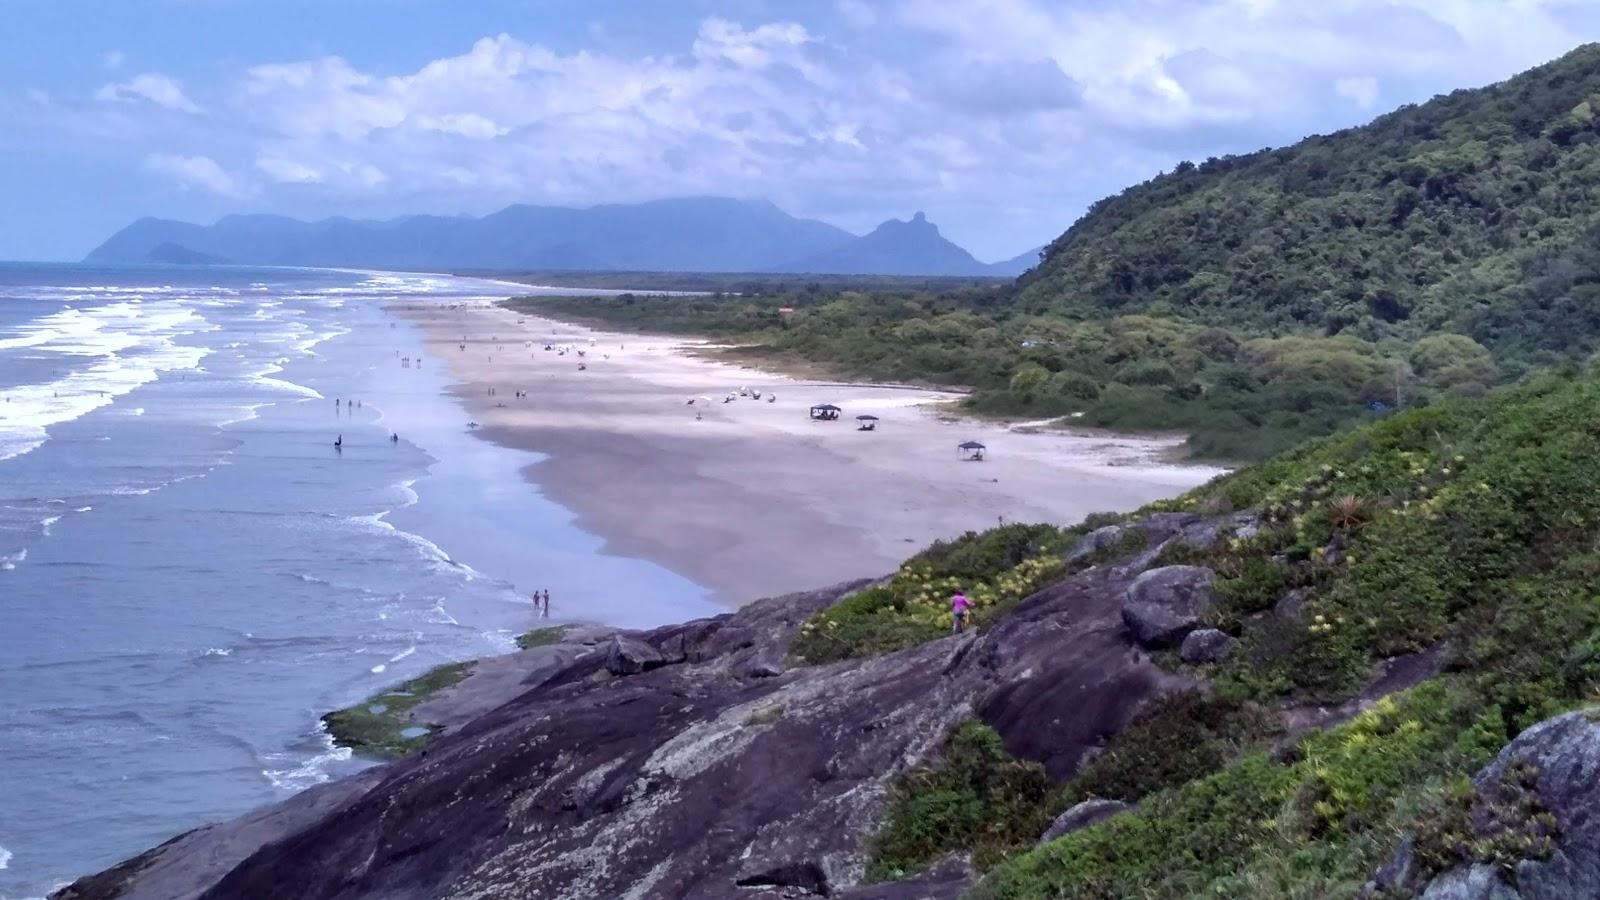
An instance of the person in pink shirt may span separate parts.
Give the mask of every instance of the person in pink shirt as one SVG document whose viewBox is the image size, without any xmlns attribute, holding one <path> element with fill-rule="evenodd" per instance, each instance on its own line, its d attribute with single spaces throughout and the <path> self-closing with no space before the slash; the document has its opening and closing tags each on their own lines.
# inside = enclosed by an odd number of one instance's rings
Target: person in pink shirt
<svg viewBox="0 0 1600 900">
<path fill-rule="evenodd" d="M 953 622 L 952 633 L 963 633 L 968 613 L 973 603 L 962 593 L 958 591 L 952 596 L 951 607 Z"/>
</svg>

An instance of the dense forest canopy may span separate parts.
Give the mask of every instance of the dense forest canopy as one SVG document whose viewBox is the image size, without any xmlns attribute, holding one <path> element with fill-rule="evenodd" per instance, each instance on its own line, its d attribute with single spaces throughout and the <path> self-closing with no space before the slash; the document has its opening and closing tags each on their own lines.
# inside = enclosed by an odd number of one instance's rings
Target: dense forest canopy
<svg viewBox="0 0 1600 900">
<path fill-rule="evenodd" d="M 1181 316 L 1199 322 L 1277 332 L 1308 329 L 1378 339 L 1457 331 L 1499 351 L 1568 353 L 1593 351 L 1600 328 L 1600 218 L 1600 45 L 1587 45 L 1554 62 L 1487 89 L 1461 91 L 1382 116 L 1365 126 L 1307 140 L 1287 148 L 1190 164 L 1100 202 L 1048 248 L 1045 262 L 1023 277 L 1016 303 L 1022 311 L 1085 317 L 1140 313 Z"/>
</svg>

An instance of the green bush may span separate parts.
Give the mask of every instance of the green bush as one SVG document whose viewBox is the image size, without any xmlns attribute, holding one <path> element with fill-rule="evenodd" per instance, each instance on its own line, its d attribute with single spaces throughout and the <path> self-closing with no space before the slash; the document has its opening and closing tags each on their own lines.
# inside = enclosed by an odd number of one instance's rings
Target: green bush
<svg viewBox="0 0 1600 900">
<path fill-rule="evenodd" d="M 1345 725 L 1304 737 L 1288 754 L 1252 754 L 1203 777 L 1144 798 L 1136 810 L 1017 856 L 994 868 L 969 896 L 983 900 L 1018 900 L 1041 897 L 1082 898 L 1125 897 L 1182 899 L 1195 896 L 1306 897 L 1352 897 L 1379 864 L 1391 854 L 1400 835 L 1435 807 L 1444 775 L 1482 764 L 1490 753 L 1477 745 L 1466 755 L 1457 751 L 1457 738 L 1472 724 L 1465 714 L 1474 705 L 1470 694 L 1436 682 L 1384 702 Z"/>
<path fill-rule="evenodd" d="M 798 663 L 817 664 L 904 649 L 947 635 L 951 630 L 950 597 L 959 589 L 973 602 L 968 623 L 977 627 L 1003 615 L 1016 602 L 1065 573 L 1060 554 L 1066 542 L 1083 532 L 1082 527 L 1065 531 L 1054 526 L 1012 524 L 981 532 L 970 532 L 952 541 L 939 541 L 906 562 L 887 584 L 860 592 L 810 617 L 791 645 L 790 654 Z"/>
<path fill-rule="evenodd" d="M 872 841 L 868 880 L 879 881 L 903 878 L 948 852 L 971 849 L 977 866 L 984 867 L 1031 844 L 1050 823 L 1042 804 L 1050 784 L 1039 764 L 1013 759 L 1004 749 L 998 734 L 978 720 L 966 720 L 953 730 L 936 762 L 907 772 L 893 786 L 885 823 Z"/>
<path fill-rule="evenodd" d="M 846 598 L 808 621 L 791 645 L 790 653 L 799 663 L 818 664 L 903 649 L 936 639 L 949 633 L 949 626 L 941 621 L 937 614 L 917 615 L 904 598 L 889 588 L 870 588 Z"/>
<path fill-rule="evenodd" d="M 1157 791 L 1182 784 L 1216 770 L 1276 730 L 1271 715 L 1264 710 L 1231 698 L 1208 695 L 1197 691 L 1182 691 L 1161 695 L 1109 741 L 1103 751 L 1086 762 L 1068 784 L 1061 807 L 1093 796 L 1132 802 Z"/>
</svg>

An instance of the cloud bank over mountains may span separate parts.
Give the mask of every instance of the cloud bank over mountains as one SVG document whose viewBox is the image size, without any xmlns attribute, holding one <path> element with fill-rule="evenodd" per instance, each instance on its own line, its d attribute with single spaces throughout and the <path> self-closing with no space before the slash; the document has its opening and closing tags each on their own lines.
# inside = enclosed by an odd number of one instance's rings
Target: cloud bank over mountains
<svg viewBox="0 0 1600 900">
<path fill-rule="evenodd" d="M 26 134 L 74 135 L 108 143 L 134 174 L 175 190 L 175 209 L 125 211 L 194 217 L 257 208 L 300 215 L 486 212 L 512 202 L 579 205 L 705 194 L 766 197 L 795 212 L 861 231 L 901 209 L 923 208 L 982 258 L 1009 255 L 1061 232 L 1091 201 L 1188 158 L 1248 150 L 1364 121 L 1377 111 L 1445 89 L 1493 81 L 1565 52 L 1586 36 L 1600 36 L 1600 4 L 1575 0 L 1233 0 L 852 0 L 791 6 L 734 1 L 707 13 L 707 4 L 685 4 L 681 20 L 652 26 L 647 42 L 606 40 L 607 33 L 626 26 L 620 3 L 598 4 L 589 42 L 547 42 L 527 27 L 484 36 L 467 46 L 441 47 L 436 58 L 389 66 L 358 64 L 336 46 L 304 58 L 219 61 L 203 82 L 164 72 L 118 47 L 84 51 L 101 83 L 77 94 L 32 86 L 0 89 L 0 109 Z"/>
</svg>

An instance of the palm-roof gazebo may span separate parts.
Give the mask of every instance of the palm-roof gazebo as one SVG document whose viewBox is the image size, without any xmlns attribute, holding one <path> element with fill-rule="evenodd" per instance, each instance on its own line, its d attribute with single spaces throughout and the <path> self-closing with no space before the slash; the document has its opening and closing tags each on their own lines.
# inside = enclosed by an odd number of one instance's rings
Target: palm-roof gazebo
<svg viewBox="0 0 1600 900">
<path fill-rule="evenodd" d="M 818 404 L 810 407 L 810 417 L 814 420 L 832 421 L 838 419 L 842 410 L 840 407 L 832 404 Z"/>
<path fill-rule="evenodd" d="M 857 430 L 866 431 L 871 431 L 875 430 L 876 425 L 879 420 L 878 416 L 867 414 L 856 416 L 859 425 Z"/>
<path fill-rule="evenodd" d="M 958 452 L 963 460 L 980 461 L 984 460 L 985 445 L 975 441 L 968 441 L 958 445 Z"/>
</svg>

